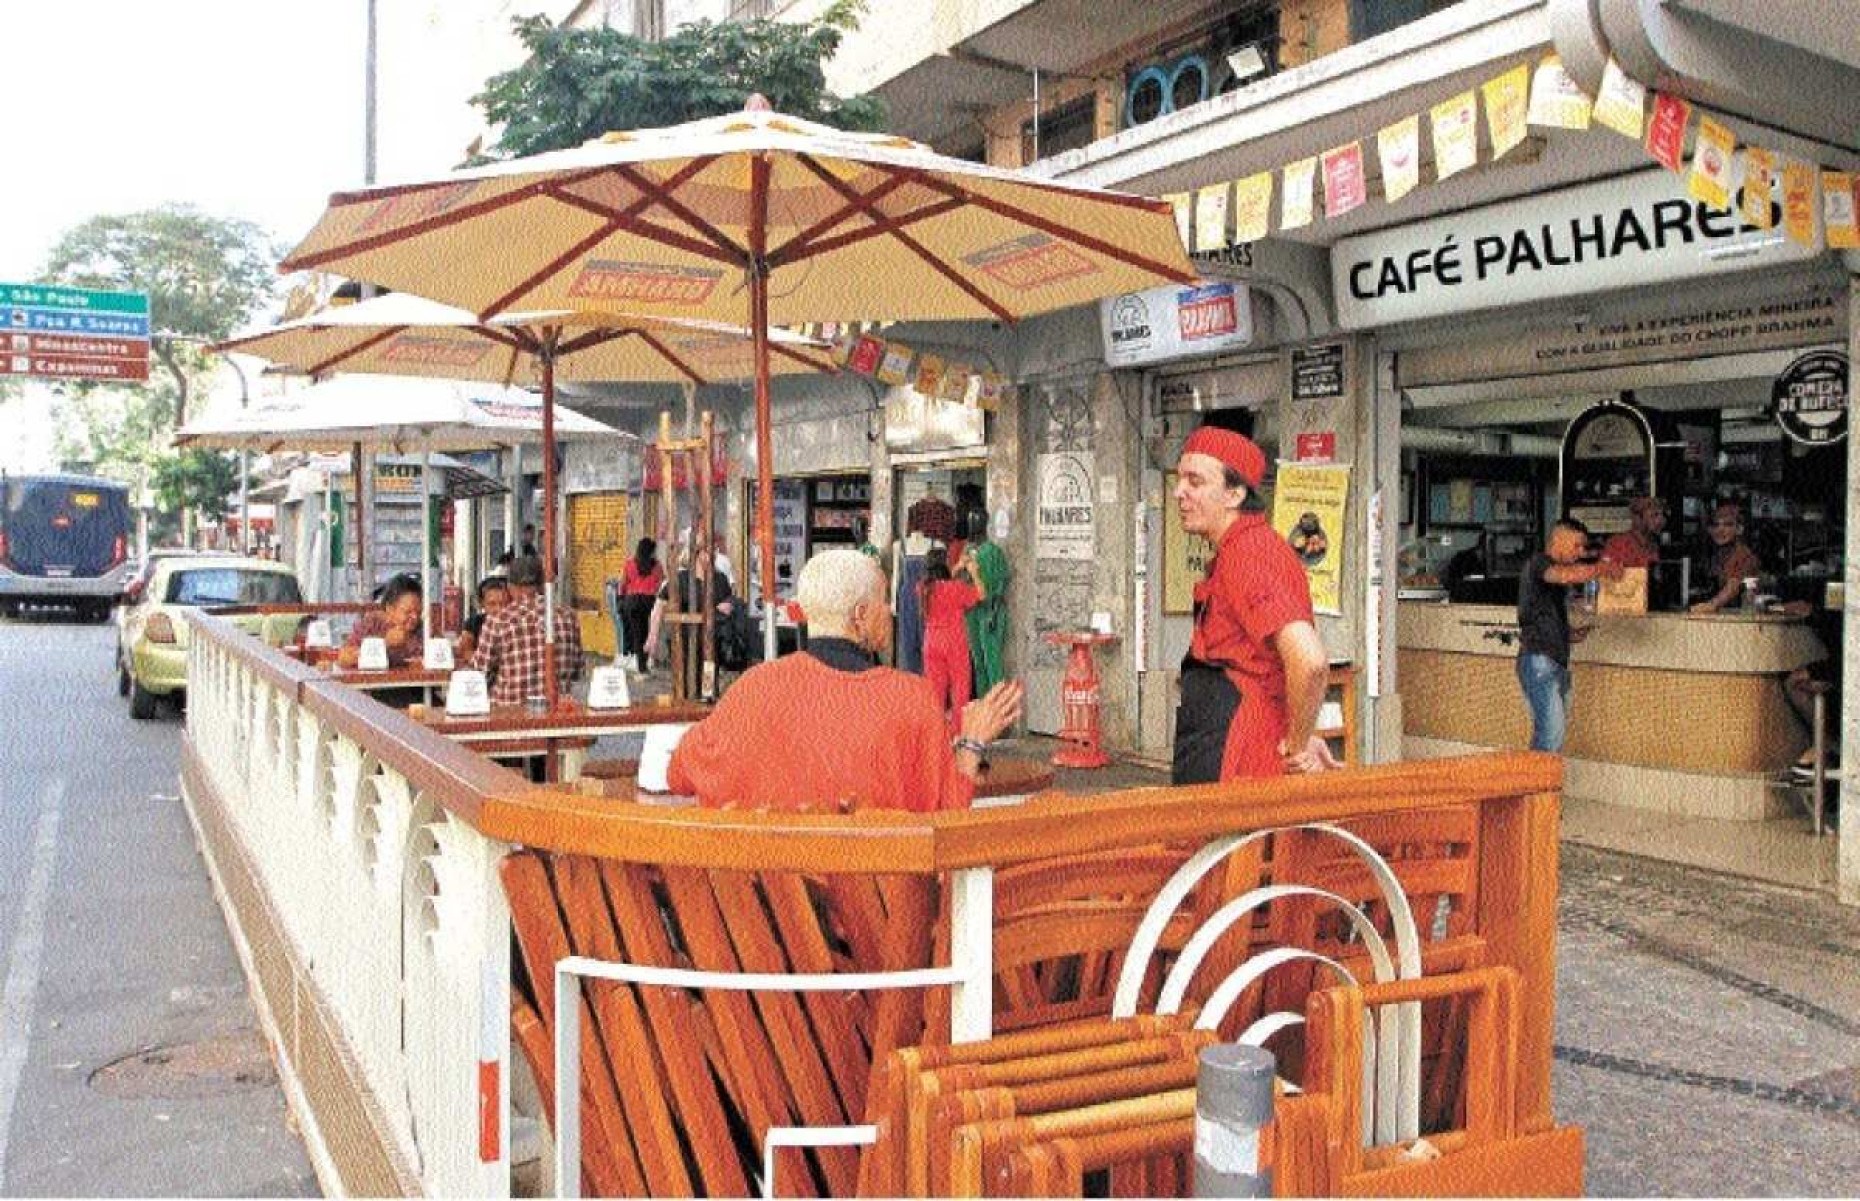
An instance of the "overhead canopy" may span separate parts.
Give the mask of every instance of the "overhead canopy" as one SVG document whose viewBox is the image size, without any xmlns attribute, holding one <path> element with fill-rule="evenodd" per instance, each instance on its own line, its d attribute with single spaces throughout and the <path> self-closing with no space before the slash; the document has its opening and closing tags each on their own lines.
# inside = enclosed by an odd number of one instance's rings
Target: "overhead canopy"
<svg viewBox="0 0 1860 1201">
<path fill-rule="evenodd" d="M 359 444 L 368 449 L 404 452 L 485 449 L 541 443 L 541 402 L 534 394 L 518 389 L 439 379 L 415 379 L 357 374 L 340 376 L 284 395 L 211 412 L 178 433 L 177 443 L 212 448 L 269 452 L 280 449 L 344 452 Z M 573 411 L 557 409 L 555 434 L 558 441 L 599 441 L 633 437 Z"/>
<path fill-rule="evenodd" d="M 480 380 L 503 384 L 536 382 L 541 336 L 551 328 L 560 331 L 554 374 L 557 382 L 712 383 L 752 378 L 754 369 L 750 334 L 742 328 L 715 323 L 562 310 L 512 312 L 484 322 L 470 311 L 404 293 L 392 293 L 328 310 L 222 342 L 217 349 L 248 353 L 307 374 L 338 372 Z M 771 332 L 771 369 L 776 373 L 832 370 L 826 350 L 818 343 L 785 331 Z"/>
</svg>

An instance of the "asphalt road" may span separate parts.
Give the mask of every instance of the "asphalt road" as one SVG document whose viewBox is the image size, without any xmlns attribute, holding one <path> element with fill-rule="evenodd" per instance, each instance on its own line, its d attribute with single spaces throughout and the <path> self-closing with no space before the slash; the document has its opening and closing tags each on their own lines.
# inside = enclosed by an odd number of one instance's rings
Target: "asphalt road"
<svg viewBox="0 0 1860 1201">
<path fill-rule="evenodd" d="M 0 1195 L 316 1195 L 316 1179 L 286 1111 L 241 972 L 177 794 L 181 720 L 168 708 L 153 722 L 132 722 L 116 693 L 112 657 L 116 627 L 32 620 L 0 622 Z"/>
</svg>

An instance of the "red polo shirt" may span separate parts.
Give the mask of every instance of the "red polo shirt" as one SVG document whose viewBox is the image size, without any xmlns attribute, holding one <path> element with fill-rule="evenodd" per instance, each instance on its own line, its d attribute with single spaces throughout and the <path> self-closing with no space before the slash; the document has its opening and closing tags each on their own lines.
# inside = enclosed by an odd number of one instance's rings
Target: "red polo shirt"
<svg viewBox="0 0 1860 1201">
<path fill-rule="evenodd" d="M 1241 707 L 1231 727 L 1221 777 L 1280 775 L 1284 765 L 1277 748 L 1288 726 L 1284 664 L 1270 640 L 1287 625 L 1299 621 L 1315 624 L 1307 575 L 1297 556 L 1260 513 L 1240 513 L 1222 537 L 1206 578 L 1195 586 L 1196 618 L 1190 651 L 1196 659 L 1225 669 L 1242 694 Z"/>
</svg>

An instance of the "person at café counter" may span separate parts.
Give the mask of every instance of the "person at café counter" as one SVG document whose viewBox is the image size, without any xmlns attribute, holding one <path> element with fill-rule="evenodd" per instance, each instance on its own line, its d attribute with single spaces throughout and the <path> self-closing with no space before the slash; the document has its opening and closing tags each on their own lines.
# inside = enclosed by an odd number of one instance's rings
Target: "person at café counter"
<svg viewBox="0 0 1860 1201">
<path fill-rule="evenodd" d="M 1667 523 L 1667 511 L 1664 502 L 1653 496 L 1639 496 L 1629 502 L 1630 529 L 1613 535 L 1604 545 L 1600 556 L 1624 568 L 1651 567 L 1661 558 L 1660 537 Z"/>
<path fill-rule="evenodd" d="M 1571 632 L 1566 605 L 1570 586 L 1600 579 L 1620 579 L 1624 569 L 1619 563 L 1606 559 L 1583 564 L 1589 537 L 1586 525 L 1567 517 L 1552 526 L 1545 549 L 1528 559 L 1520 581 L 1518 608 L 1520 651 L 1516 670 L 1530 713 L 1532 728 L 1531 749 L 1560 753 L 1566 735 L 1571 701 L 1570 647 L 1586 637 L 1587 631 Z"/>
<path fill-rule="evenodd" d="M 545 694 L 546 641 L 542 592 L 543 575 L 541 561 L 531 556 L 520 556 L 511 563 L 508 574 L 511 603 L 486 619 L 470 666 L 485 673 L 492 704 L 520 704 Z M 583 666 L 579 624 L 574 612 L 563 605 L 555 609 L 555 646 L 558 684 L 564 687 L 580 678 Z"/>
<path fill-rule="evenodd" d="M 1183 659 L 1171 782 L 1181 784 L 1316 771 L 1339 766 L 1314 730 L 1327 685 L 1328 659 L 1316 628 L 1307 576 L 1294 550 L 1270 527 L 1259 490 L 1265 474 L 1266 456 L 1253 441 L 1234 431 L 1204 425 L 1189 436 L 1180 459 L 1174 497 L 1186 532 L 1202 536 L 1216 549 L 1205 578 L 1194 589 L 1194 625 L 1189 654 Z"/>
<path fill-rule="evenodd" d="M 1743 540 L 1744 526 L 1741 509 L 1732 502 L 1721 502 L 1714 509 L 1706 531 L 1713 548 L 1710 563 L 1710 575 L 1715 591 L 1709 598 L 1692 606 L 1693 613 L 1714 613 L 1736 605 L 1742 596 L 1745 579 L 1761 575 L 1762 567 L 1759 557 Z"/>
<path fill-rule="evenodd" d="M 1021 715 L 1024 691 L 1018 682 L 1002 682 L 963 709 L 953 745 L 942 709 L 927 680 L 876 662 L 890 646 L 893 624 L 886 577 L 875 561 L 853 548 L 822 550 L 806 563 L 797 580 L 797 598 L 810 632 L 804 651 L 752 667 L 722 698 L 713 713 L 686 732 L 670 760 L 667 781 L 672 792 L 696 796 L 701 805 L 793 811 L 878 809 L 927 810 L 967 808 L 984 764 L 985 747 Z"/>
<path fill-rule="evenodd" d="M 354 626 L 345 644 L 338 653 L 338 665 L 350 669 L 357 667 L 362 643 L 367 638 L 381 638 L 385 644 L 389 668 L 397 668 L 421 661 L 423 653 L 421 630 L 422 587 L 417 575 L 401 574 L 391 578 L 383 588 L 377 608 L 364 613 Z"/>
</svg>

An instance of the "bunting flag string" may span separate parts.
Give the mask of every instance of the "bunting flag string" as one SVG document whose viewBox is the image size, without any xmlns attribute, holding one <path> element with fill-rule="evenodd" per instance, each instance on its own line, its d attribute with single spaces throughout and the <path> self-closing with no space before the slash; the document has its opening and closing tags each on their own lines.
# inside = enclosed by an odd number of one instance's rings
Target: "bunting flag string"
<svg viewBox="0 0 1860 1201">
<path fill-rule="evenodd" d="M 917 392 L 932 399 L 995 411 L 1012 392 L 1011 382 L 997 372 L 979 370 L 966 363 L 943 355 L 915 350 L 907 344 L 866 331 L 868 326 L 844 327 L 840 340 L 833 344 L 832 358 L 835 364 L 849 371 L 896 386 L 909 385 Z"/>
<path fill-rule="evenodd" d="M 1556 53 L 1506 69 L 1481 84 L 1430 106 L 1425 113 L 1431 134 L 1432 182 L 1437 184 L 1478 166 L 1483 155 L 1496 162 L 1528 140 L 1531 128 L 1585 131 L 1597 126 L 1638 141 L 1653 160 L 1685 181 L 1686 195 L 1717 210 L 1735 210 L 1752 229 L 1774 228 L 1778 182 L 1784 235 L 1803 245 L 1860 249 L 1860 174 L 1829 170 L 1752 145 L 1741 146 L 1728 121 L 1633 79 L 1611 58 L 1606 65 L 1597 96 L 1591 97 L 1571 78 Z M 1422 186 L 1422 114 L 1416 113 L 1381 128 L 1374 137 L 1378 180 L 1368 178 L 1369 156 L 1360 140 L 1240 178 L 1168 195 L 1185 247 L 1201 255 L 1343 217 L 1370 203 L 1376 181 L 1386 204 L 1400 201 Z M 1481 109 L 1488 142 L 1481 151 Z"/>
</svg>

